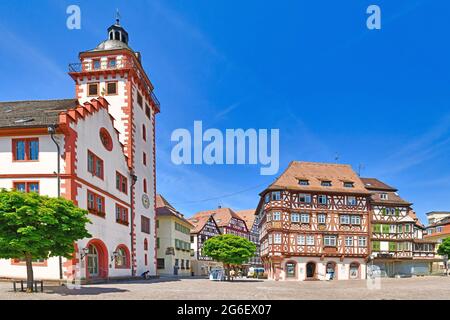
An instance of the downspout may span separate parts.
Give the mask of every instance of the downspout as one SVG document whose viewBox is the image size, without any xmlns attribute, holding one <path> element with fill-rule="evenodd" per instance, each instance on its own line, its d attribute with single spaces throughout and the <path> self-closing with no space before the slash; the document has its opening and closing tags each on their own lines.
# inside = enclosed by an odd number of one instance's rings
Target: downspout
<svg viewBox="0 0 450 320">
<path fill-rule="evenodd" d="M 135 175 L 133 169 L 130 173 L 131 180 L 130 191 L 130 227 L 131 225 L 130 230 L 131 252 L 131 276 L 134 277 L 135 275 L 135 270 L 134 263 L 135 259 L 134 246 L 134 209 L 133 211 L 134 205 L 133 206 L 134 196 L 134 187 L 137 181 L 137 176 Z"/>
<path fill-rule="evenodd" d="M 49 131 L 52 140 L 56 146 L 57 148 L 57 195 L 59 199 L 61 197 L 60 170 L 60 146 L 53 135 L 56 133 L 56 129 L 57 125 L 50 125 L 48 128 L 48 133 Z M 58 257 L 59 261 L 59 275 L 61 281 L 63 278 L 63 268 L 62 257 L 60 256 Z"/>
</svg>

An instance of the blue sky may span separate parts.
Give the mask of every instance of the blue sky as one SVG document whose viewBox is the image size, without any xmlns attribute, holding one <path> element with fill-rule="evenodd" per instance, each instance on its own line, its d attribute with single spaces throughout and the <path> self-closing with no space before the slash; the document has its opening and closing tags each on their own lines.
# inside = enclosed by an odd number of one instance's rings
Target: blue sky
<svg viewBox="0 0 450 320">
<path fill-rule="evenodd" d="M 385 0 L 311 1 L 283 1 L 279 2 L 207 0 L 185 1 L 70 1 L 51 0 L 45 1 L 0 1 L 0 65 L 2 72 L 0 100 L 68 98 L 75 96 L 73 82 L 66 73 L 68 63 L 77 61 L 78 52 L 93 48 L 106 37 L 106 28 L 113 23 L 116 8 L 120 8 L 123 26 L 129 31 L 131 48 L 142 52 L 144 66 L 150 76 L 162 105 L 162 111 L 157 120 L 157 189 L 182 212 L 189 216 L 199 210 L 212 209 L 220 205 L 240 209 L 256 207 L 259 194 L 277 176 L 260 176 L 258 166 L 174 166 L 170 160 L 172 130 L 179 128 L 192 129 L 194 120 L 202 120 L 205 128 L 280 128 L 280 174 L 291 160 L 334 162 L 337 152 L 340 163 L 352 164 L 355 169 L 363 163 L 362 176 L 378 178 L 398 188 L 401 196 L 410 201 L 423 221 L 428 210 L 450 210 L 450 43 L 448 39 L 450 2 L 446 1 Z M 366 8 L 371 4 L 380 5 L 382 12 L 382 30 L 372 32 L 366 28 Z M 66 29 L 66 7 L 77 3 L 82 9 L 82 30 Z"/>
</svg>

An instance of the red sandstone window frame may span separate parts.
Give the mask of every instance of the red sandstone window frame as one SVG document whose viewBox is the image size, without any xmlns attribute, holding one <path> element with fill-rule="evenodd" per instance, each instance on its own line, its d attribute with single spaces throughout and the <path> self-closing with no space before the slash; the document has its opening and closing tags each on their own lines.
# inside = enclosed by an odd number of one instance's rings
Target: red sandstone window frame
<svg viewBox="0 0 450 320">
<path fill-rule="evenodd" d="M 97 59 L 92 59 L 92 64 L 91 66 L 92 70 L 101 70 L 101 59 L 99 58 L 95 58 Z M 95 63 L 98 62 L 99 64 L 99 68 L 95 68 Z"/>
<path fill-rule="evenodd" d="M 143 191 L 146 195 L 147 193 L 147 189 L 148 191 L 147 186 L 147 181 L 144 177 L 143 182 Z"/>
<path fill-rule="evenodd" d="M 107 68 L 110 69 L 117 69 L 117 57 L 108 57 L 107 62 Z M 114 61 L 115 63 L 115 65 L 113 66 L 111 66 L 111 61 Z"/>
<path fill-rule="evenodd" d="M 118 252 L 121 248 L 125 254 L 125 265 L 118 265 L 117 263 L 117 259 L 115 259 L 115 268 L 118 269 L 130 269 L 131 265 L 131 257 L 130 252 L 127 246 L 123 244 L 120 244 L 116 249 L 115 251 Z"/>
<path fill-rule="evenodd" d="M 120 224 L 128 226 L 129 224 L 129 219 L 128 208 L 125 207 L 118 204 L 117 203 L 115 208 L 116 216 L 116 222 Z"/>
<path fill-rule="evenodd" d="M 95 176 L 101 179 L 102 180 L 104 180 L 104 161 L 94 153 L 92 151 L 88 150 L 87 155 L 88 159 L 87 160 L 87 171 L 93 175 L 91 176 Z M 98 174 L 97 169 L 97 165 L 99 161 L 101 164 L 100 169 L 101 167 L 101 171 L 100 174 Z M 91 156 L 93 160 L 92 163 L 92 170 L 91 172 L 90 165 L 90 156 Z"/>
<path fill-rule="evenodd" d="M 35 267 L 48 267 L 48 261 L 45 259 L 38 259 L 40 260 L 44 260 L 41 262 L 32 262 L 32 266 Z M 11 259 L 11 265 L 18 266 L 26 266 L 26 264 L 25 260 L 17 259 Z"/>
<path fill-rule="evenodd" d="M 89 190 L 87 190 L 87 200 L 86 198 L 87 204 L 87 208 L 88 212 L 94 215 L 104 218 L 106 215 L 105 201 L 105 197 L 101 196 L 98 194 Z M 102 201 L 101 202 L 101 205 L 103 210 L 101 211 L 98 210 L 98 200 Z M 93 197 L 93 206 L 91 206 L 90 202 L 90 195 L 94 196 Z"/>
<path fill-rule="evenodd" d="M 39 138 L 35 137 L 33 138 L 20 138 L 12 139 L 12 158 L 13 162 L 38 162 L 40 153 Z M 24 160 L 17 160 L 17 154 L 16 156 L 17 147 L 17 143 L 19 142 L 23 142 L 25 147 L 24 154 Z M 31 158 L 31 148 L 30 146 L 31 142 L 37 142 L 38 148 L 38 158 L 33 160 Z"/>
<path fill-rule="evenodd" d="M 127 195 L 128 193 L 128 179 L 123 175 L 116 171 L 116 189 L 123 193 Z"/>
<path fill-rule="evenodd" d="M 25 184 L 25 191 L 26 193 L 30 193 L 30 184 L 37 184 L 38 186 L 38 195 L 40 192 L 40 182 L 38 181 L 13 181 L 13 189 L 17 190 L 18 192 L 17 185 L 20 184 Z"/>
<path fill-rule="evenodd" d="M 100 83 L 99 82 L 96 82 L 92 83 L 88 83 L 87 86 L 87 96 L 90 97 L 95 97 L 99 96 L 100 87 Z M 95 94 L 90 94 L 90 88 L 92 85 L 96 85 L 97 89 Z"/>
</svg>

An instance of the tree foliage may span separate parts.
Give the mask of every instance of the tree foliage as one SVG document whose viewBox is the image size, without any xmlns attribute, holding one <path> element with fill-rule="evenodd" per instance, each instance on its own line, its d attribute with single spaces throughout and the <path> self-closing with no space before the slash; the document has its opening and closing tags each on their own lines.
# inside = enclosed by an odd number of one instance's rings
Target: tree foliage
<svg viewBox="0 0 450 320">
<path fill-rule="evenodd" d="M 447 255 L 450 259 L 450 237 L 446 237 L 439 246 L 438 249 L 437 253 L 442 256 Z"/>
<path fill-rule="evenodd" d="M 0 258 L 13 259 L 25 259 L 27 264 L 27 270 L 28 286 L 33 279 L 31 263 L 33 259 L 47 259 L 53 256 L 62 256 L 70 259 L 74 251 L 74 242 L 87 237 L 91 237 L 86 228 L 86 224 L 90 222 L 87 217 L 87 211 L 76 207 L 73 202 L 62 198 L 52 198 L 34 193 L 24 193 L 16 191 L 0 190 Z"/>
<path fill-rule="evenodd" d="M 203 254 L 210 257 L 215 260 L 223 263 L 227 265 L 241 265 L 246 262 L 255 255 L 256 247 L 252 242 L 242 237 L 229 234 L 225 234 L 210 238 L 204 243 L 202 251 Z"/>
</svg>

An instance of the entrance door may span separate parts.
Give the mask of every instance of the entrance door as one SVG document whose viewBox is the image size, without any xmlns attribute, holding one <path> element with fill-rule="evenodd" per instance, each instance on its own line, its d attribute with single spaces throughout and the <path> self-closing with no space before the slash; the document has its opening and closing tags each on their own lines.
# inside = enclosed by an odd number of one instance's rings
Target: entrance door
<svg viewBox="0 0 450 320">
<path fill-rule="evenodd" d="M 87 256 L 87 264 L 89 275 L 92 277 L 98 277 L 99 275 L 99 264 L 98 253 L 97 248 L 93 245 L 89 245 L 89 250 Z"/>
<path fill-rule="evenodd" d="M 315 263 L 311 262 L 309 262 L 308 264 L 307 262 L 306 270 L 307 278 L 314 278 L 315 272 Z"/>
<path fill-rule="evenodd" d="M 335 265 L 336 267 L 335 263 L 331 262 L 328 262 L 326 266 L 326 272 L 328 276 L 329 274 L 329 279 L 332 280 L 334 279 L 335 273 Z"/>
<path fill-rule="evenodd" d="M 350 279 L 358 279 L 359 277 L 359 264 L 357 263 L 351 263 L 350 266 L 350 273 L 349 275 Z"/>
</svg>

